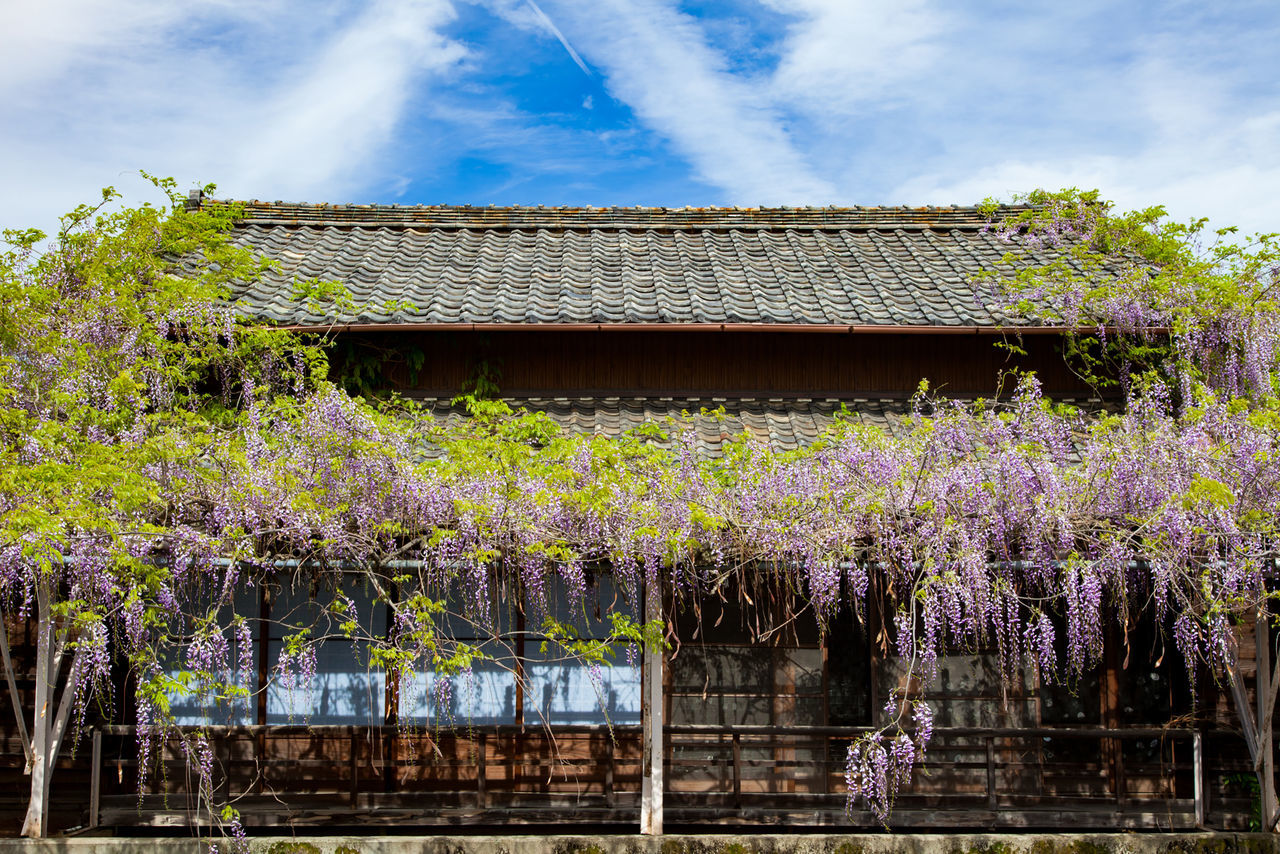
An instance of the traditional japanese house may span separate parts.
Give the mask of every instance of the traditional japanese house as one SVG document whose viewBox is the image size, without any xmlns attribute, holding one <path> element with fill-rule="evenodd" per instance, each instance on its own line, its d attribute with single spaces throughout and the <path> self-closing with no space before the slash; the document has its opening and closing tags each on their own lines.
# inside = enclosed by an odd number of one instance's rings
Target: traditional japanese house
<svg viewBox="0 0 1280 854">
<path fill-rule="evenodd" d="M 377 366 L 363 380 L 423 401 L 444 417 L 460 417 L 451 399 L 480 380 L 513 406 L 546 413 L 568 430 L 611 435 L 682 413 L 692 414 L 705 454 L 717 454 L 726 436 L 744 430 L 781 449 L 811 442 L 838 412 L 894 431 L 922 379 L 951 397 L 995 396 L 1009 367 L 1036 370 L 1047 396 L 1085 402 L 1095 394 L 1063 363 L 1059 329 L 1020 325 L 975 296 L 975 274 L 1001 269 L 1007 247 L 986 230 L 988 216 L 973 208 L 626 209 L 349 206 L 249 202 L 233 240 L 273 260 L 275 268 L 238 294 L 241 310 L 279 325 L 334 334 L 337 361 Z M 667 612 L 674 648 L 664 657 L 615 665 L 602 698 L 571 665 L 539 663 L 536 642 L 511 642 L 529 675 L 524 683 L 481 669 L 452 714 L 452 727 L 399 727 L 381 681 L 338 650 L 321 662 L 319 689 L 302 701 L 272 689 L 215 741 L 223 784 L 250 826 L 497 825 L 637 827 L 643 801 L 667 828 L 749 824 L 879 828 L 868 812 L 846 813 L 845 754 L 850 738 L 876 722 L 900 670 L 879 639 L 875 609 L 865 625 L 844 614 L 825 635 L 803 620 L 761 633 L 731 596 Z M 1161 653 L 1153 625 L 1131 628 L 1128 661 L 1117 643 L 1098 681 L 1066 689 L 1033 682 L 1003 688 L 990 655 L 949 656 L 933 694 L 937 729 L 928 759 L 889 819 L 891 827 L 1154 829 L 1245 826 L 1250 808 L 1247 758 L 1213 685 L 1203 685 L 1194 717 L 1182 662 Z M 63 780 L 79 774 L 96 799 L 87 823 L 116 827 L 190 824 L 195 800 L 177 765 L 138 801 L 132 733 L 123 718 L 81 745 Z M 351 291 L 352 310 L 297 299 L 296 282 L 336 280 Z M 282 587 L 261 609 L 307 608 L 307 591 Z M 600 613 L 621 605 L 605 574 L 596 580 Z M 263 674 L 281 641 L 269 632 L 259 640 Z M 647 723 L 657 759 L 646 766 L 643 747 Z M 9 775 L 19 774 L 11 740 Z M 1016 336 L 1018 352 L 996 346 Z M 78 823 L 63 803 L 62 822 Z"/>
</svg>

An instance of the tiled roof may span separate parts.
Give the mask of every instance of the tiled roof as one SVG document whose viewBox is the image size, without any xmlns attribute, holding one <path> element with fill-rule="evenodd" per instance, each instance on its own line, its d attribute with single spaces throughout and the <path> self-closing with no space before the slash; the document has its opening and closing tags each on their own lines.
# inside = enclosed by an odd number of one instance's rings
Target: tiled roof
<svg viewBox="0 0 1280 854">
<path fill-rule="evenodd" d="M 504 399 L 512 409 L 546 414 L 568 434 L 614 437 L 636 430 L 646 424 L 656 425 L 669 437 L 691 425 L 694 430 L 700 455 L 711 458 L 721 456 L 723 442 L 744 432 L 776 451 L 794 450 L 812 444 L 837 418 L 879 429 L 890 435 L 903 435 L 913 414 L 913 402 L 902 398 L 772 398 L 567 396 Z M 448 422 L 467 418 L 464 409 L 447 398 L 421 398 L 417 399 L 435 418 Z M 1059 401 L 1090 410 L 1108 409 L 1110 405 L 1096 399 L 1063 398 Z"/>
<path fill-rule="evenodd" d="M 1007 246 L 985 231 L 986 216 L 975 208 L 698 208 L 514 208 L 343 206 L 248 202 L 233 240 L 274 260 L 276 268 L 236 294 L 248 314 L 288 325 L 481 324 L 766 324 L 846 326 L 994 326 L 1011 322 L 975 297 L 973 273 L 1001 268 Z M 330 306 L 307 305 L 295 297 L 297 282 L 338 281 L 350 290 L 358 309 L 335 313 Z"/>
<path fill-rule="evenodd" d="M 565 431 L 572 434 L 614 437 L 651 423 L 669 435 L 692 425 L 703 456 L 719 457 L 723 441 L 745 432 L 776 450 L 792 450 L 811 444 L 835 419 L 840 411 L 846 419 L 892 432 L 897 432 L 911 412 L 910 402 L 899 399 L 771 399 L 656 397 L 548 397 L 505 400 L 514 409 L 546 414 Z M 464 418 L 464 410 L 444 397 L 419 399 L 434 417 L 447 421 Z"/>
</svg>

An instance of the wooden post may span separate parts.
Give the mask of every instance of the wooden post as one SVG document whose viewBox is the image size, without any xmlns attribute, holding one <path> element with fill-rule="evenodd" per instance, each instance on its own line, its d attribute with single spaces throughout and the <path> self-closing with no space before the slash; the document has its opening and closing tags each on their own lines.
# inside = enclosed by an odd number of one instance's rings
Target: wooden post
<svg viewBox="0 0 1280 854">
<path fill-rule="evenodd" d="M 350 733 L 349 738 L 350 788 L 350 800 L 353 810 L 358 803 L 359 787 L 359 739 L 356 731 L 353 727 Z"/>
<path fill-rule="evenodd" d="M 1123 743 L 1121 739 L 1115 738 L 1116 750 L 1115 766 L 1116 772 L 1116 799 L 1118 807 L 1122 809 L 1128 804 L 1127 792 L 1127 785 L 1126 772 L 1123 759 Z"/>
<path fill-rule="evenodd" d="M 1205 797 L 1202 742 L 1202 734 L 1198 731 L 1193 734 L 1193 784 L 1195 819 L 1195 826 L 1200 829 L 1204 829 L 1205 821 Z"/>
<path fill-rule="evenodd" d="M 1265 603 L 1257 613 L 1255 626 L 1257 675 L 1256 682 L 1256 733 L 1257 753 L 1255 767 L 1260 786 L 1260 800 L 1263 831 L 1271 831 L 1276 821 L 1277 805 L 1274 760 L 1272 745 L 1272 723 L 1268 718 L 1271 689 L 1271 644 L 1269 634 L 1269 616 Z"/>
<path fill-rule="evenodd" d="M 616 761 L 615 754 L 616 746 L 614 738 L 610 736 L 608 743 L 603 783 L 603 794 L 606 807 L 612 810 L 615 806 L 616 802 L 614 790 L 615 766 Z"/>
<path fill-rule="evenodd" d="M 102 734 L 100 730 L 95 728 L 92 735 L 91 772 L 89 803 L 89 817 L 88 824 L 89 828 L 96 828 L 99 822 L 100 804 L 101 776 L 102 746 Z"/>
<path fill-rule="evenodd" d="M 987 768 L 986 773 L 988 806 L 993 809 L 997 806 L 996 775 L 995 760 L 994 737 L 989 735 L 985 739 Z"/>
<path fill-rule="evenodd" d="M 1122 723 L 1120 708 L 1120 673 L 1123 666 L 1120 654 L 1120 637 L 1116 627 L 1112 625 L 1107 632 L 1104 662 L 1104 677 L 1101 683 L 1103 708 L 1102 713 L 1102 725 L 1109 730 L 1118 730 Z M 1126 788 L 1122 738 L 1112 737 L 1102 740 L 1102 753 L 1105 765 L 1110 767 L 1111 784 L 1117 807 L 1124 807 Z"/>
<path fill-rule="evenodd" d="M 516 602 L 515 627 L 516 633 L 514 642 L 515 650 L 515 701 L 514 722 L 522 727 L 525 723 L 526 649 L 524 600 L 522 598 Z"/>
<path fill-rule="evenodd" d="M 774 647 L 772 658 L 773 693 L 772 712 L 774 726 L 795 726 L 796 690 L 795 664 L 792 650 L 780 645 Z M 794 793 L 796 789 L 796 776 L 799 770 L 795 762 L 796 755 L 795 740 L 788 737 L 774 737 L 773 742 L 773 762 L 768 781 L 768 792 Z"/>
<path fill-rule="evenodd" d="M 383 752 L 383 787 L 385 792 L 390 793 L 397 791 L 399 787 L 399 741 L 394 730 L 386 729 L 382 737 Z"/>
<path fill-rule="evenodd" d="M 741 810 L 741 805 L 741 737 L 739 732 L 735 731 L 732 735 L 732 780 L 734 809 Z"/>
<path fill-rule="evenodd" d="M 258 591 L 259 623 L 257 642 L 257 691 L 254 723 L 258 726 L 253 735 L 254 779 L 247 791 L 251 793 L 265 793 L 268 789 L 266 777 L 267 748 L 265 730 L 268 718 L 268 684 L 270 676 L 269 650 L 271 637 L 271 597 L 265 579 L 259 581 Z"/>
<path fill-rule="evenodd" d="M 642 693 L 643 744 L 642 761 L 641 834 L 661 835 L 663 831 L 663 697 L 662 693 L 663 675 L 663 657 L 660 640 L 651 638 L 655 643 L 646 643 L 643 658 Z M 646 623 L 662 619 L 661 585 L 656 577 L 644 584 L 644 607 Z"/>
<path fill-rule="evenodd" d="M 477 735 L 477 805 L 480 810 L 487 810 L 486 774 L 487 733 L 480 731 Z"/>
</svg>

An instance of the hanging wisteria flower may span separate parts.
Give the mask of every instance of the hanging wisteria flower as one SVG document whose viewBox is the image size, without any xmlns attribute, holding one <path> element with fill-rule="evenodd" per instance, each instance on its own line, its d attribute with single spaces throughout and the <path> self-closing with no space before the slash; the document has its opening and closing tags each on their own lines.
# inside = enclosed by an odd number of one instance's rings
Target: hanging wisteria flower
<svg viewBox="0 0 1280 854">
<path fill-rule="evenodd" d="M 1188 669 L 1236 670 L 1236 623 L 1259 613 L 1280 539 L 1280 407 L 1275 394 L 1280 351 L 1273 242 L 1192 251 L 1196 229 L 1168 227 L 1154 214 L 1116 219 L 1092 197 L 1039 198 L 1026 217 L 993 223 L 991 239 L 1049 262 L 1009 266 L 1019 274 L 977 283 L 980 299 L 1092 336 L 1075 350 L 1084 373 L 1125 391 L 1124 405 L 1096 414 L 1051 404 L 1031 376 L 999 400 L 967 405 L 921 395 L 896 435 L 840 420 L 812 447 L 780 454 L 748 438 L 727 441 L 722 459 L 704 458 L 692 418 L 616 440 L 562 434 L 546 417 L 475 404 L 473 419 L 439 424 L 411 405 L 373 405 L 328 383 L 325 353 L 294 334 L 245 322 L 222 298 L 228 281 L 252 279 L 259 265 L 228 242 L 224 229 L 236 212 L 131 210 L 94 222 L 87 210 L 43 253 L 37 237 L 19 235 L 0 265 L 0 372 L 5 482 L 0 488 L 0 602 L 9 614 L 32 615 L 82 662 L 61 696 L 82 709 L 92 690 L 106 688 L 113 655 L 128 660 L 136 677 L 140 792 L 176 726 L 169 701 L 183 684 L 209 707 L 236 688 L 250 709 L 273 685 L 293 694 L 288 708 L 313 709 L 318 645 L 339 639 L 405 687 L 397 711 L 426 706 L 443 727 L 471 716 L 484 640 L 541 625 L 561 596 L 589 609 L 594 572 L 611 572 L 627 613 L 642 614 L 642 591 L 657 587 L 680 608 L 764 576 L 822 628 L 844 609 L 866 617 L 875 595 L 891 617 L 880 639 L 902 676 L 885 709 L 885 727 L 849 745 L 845 770 L 853 809 L 860 799 L 882 822 L 923 756 L 934 726 L 927 696 L 940 659 L 959 650 L 988 652 L 1010 684 L 1030 670 L 1041 685 L 1079 678 L 1101 658 L 1107 623 L 1134 620 L 1148 608 L 1171 632 Z M 614 621 L 603 638 L 556 637 L 603 697 L 604 649 L 662 648 L 667 613 L 651 621 Z M 307 592 L 312 625 L 289 626 L 270 679 L 260 679 L 254 647 L 272 637 L 271 603 L 286 588 Z M 186 741 L 203 787 L 213 772 L 208 739 Z M 388 611 L 387 632 L 375 631 L 371 605 Z M 368 598 L 349 595 L 354 575 Z"/>
</svg>

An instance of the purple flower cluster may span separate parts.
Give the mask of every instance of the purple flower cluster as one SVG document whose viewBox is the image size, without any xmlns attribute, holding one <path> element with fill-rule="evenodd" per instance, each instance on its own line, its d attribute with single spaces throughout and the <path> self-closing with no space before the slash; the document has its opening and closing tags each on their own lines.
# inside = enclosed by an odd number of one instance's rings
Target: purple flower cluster
<svg viewBox="0 0 1280 854">
<path fill-rule="evenodd" d="M 427 674 L 437 713 L 446 718 L 470 698 L 453 696 L 458 673 L 468 696 L 475 638 L 509 633 L 514 600 L 535 627 L 559 590 L 585 604 L 594 570 L 609 566 L 631 613 L 641 613 L 641 587 L 657 584 L 681 605 L 728 592 L 736 580 L 763 576 L 825 625 L 843 607 L 865 615 L 874 594 L 893 616 L 886 640 L 899 655 L 910 692 L 892 698 L 890 727 L 850 745 L 846 770 L 850 791 L 882 819 L 924 753 L 933 717 L 923 698 L 942 655 L 991 649 L 1006 680 L 1076 678 L 1100 659 L 1106 624 L 1130 621 L 1150 602 L 1189 664 L 1223 668 L 1236 658 L 1233 618 L 1257 612 L 1280 541 L 1280 405 L 1275 402 L 1280 317 L 1263 289 L 1275 284 L 1236 255 L 1158 265 L 1139 255 L 1098 262 L 1068 253 L 1104 240 L 1096 206 L 1073 204 L 1056 209 L 1038 228 L 997 227 L 994 232 L 1046 260 L 1045 274 L 1003 298 L 1029 299 L 1062 324 L 1152 343 L 1172 329 L 1171 363 L 1159 378 L 1129 380 L 1124 412 L 1088 414 L 1050 406 L 1031 377 L 1000 401 L 970 405 L 923 399 L 895 436 L 841 420 L 811 448 L 782 455 L 745 436 L 726 443 L 722 459 L 702 458 L 691 420 L 616 441 L 562 435 L 544 416 L 483 414 L 464 422 L 437 423 L 408 405 L 388 413 L 311 376 L 302 343 L 243 328 L 208 288 L 187 299 L 165 289 L 164 263 L 127 267 L 114 284 L 89 274 L 117 247 L 100 234 L 62 246 L 40 263 L 9 267 L 26 334 L 0 342 L 0 375 L 9 422 L 4 451 L 12 487 L 0 492 L 0 600 L 13 612 L 29 614 L 39 591 L 58 591 L 86 676 L 70 688 L 82 699 L 107 680 L 113 652 L 155 677 L 180 663 L 199 675 L 193 690 L 213 694 L 236 682 L 255 691 L 252 613 L 234 614 L 238 591 L 293 573 L 334 590 L 358 574 L 392 612 L 389 635 L 375 638 L 352 598 L 343 597 L 279 655 L 274 681 L 290 693 L 312 691 L 318 643 L 344 634 L 402 676 Z M 137 699 L 141 785 L 169 726 L 163 703 L 141 689 Z M 213 770 L 199 739 L 189 755 L 205 781 Z"/>
</svg>

